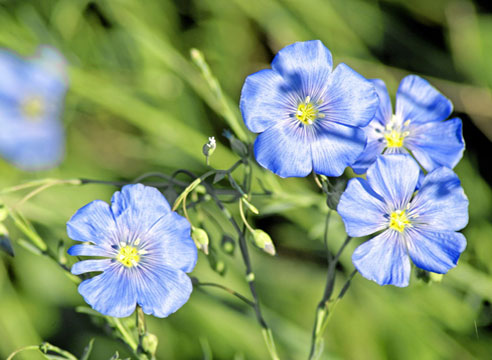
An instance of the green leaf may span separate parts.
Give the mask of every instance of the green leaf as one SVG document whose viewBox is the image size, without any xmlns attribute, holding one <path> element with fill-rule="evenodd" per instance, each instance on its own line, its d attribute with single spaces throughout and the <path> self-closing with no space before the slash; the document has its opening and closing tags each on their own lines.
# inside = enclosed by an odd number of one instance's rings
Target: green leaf
<svg viewBox="0 0 492 360">
<path fill-rule="evenodd" d="M 80 359 L 81 360 L 88 360 L 92 351 L 93 347 L 94 339 L 93 337 L 89 342 L 87 346 L 86 346 L 82 355 Z"/>
</svg>

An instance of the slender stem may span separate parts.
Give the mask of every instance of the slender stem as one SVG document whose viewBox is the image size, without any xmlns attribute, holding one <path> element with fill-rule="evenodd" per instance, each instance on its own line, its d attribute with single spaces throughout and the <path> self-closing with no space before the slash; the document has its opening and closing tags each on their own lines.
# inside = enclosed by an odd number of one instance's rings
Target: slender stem
<svg viewBox="0 0 492 360">
<path fill-rule="evenodd" d="M 138 345 L 133 337 L 123 325 L 120 320 L 119 318 L 112 318 L 117 329 L 120 333 L 122 337 L 122 338 L 125 342 L 132 350 L 135 354 L 137 351 Z"/>
<path fill-rule="evenodd" d="M 244 213 L 244 211 L 243 202 L 241 198 L 239 201 L 239 208 L 240 216 L 244 224 L 248 230 L 252 233 L 256 232 L 255 231 L 248 222 Z"/>
<path fill-rule="evenodd" d="M 193 281 L 193 285 L 201 287 L 213 287 L 221 289 L 238 298 L 245 303 L 250 306 L 254 308 L 255 307 L 255 303 L 247 298 L 243 295 L 223 285 L 215 283 L 209 282 L 200 282 L 197 278 L 193 278 L 192 281 Z"/>
<path fill-rule="evenodd" d="M 339 259 L 343 251 L 352 238 L 348 235 L 344 242 L 339 249 L 336 255 L 329 261 L 325 289 L 322 298 L 317 306 L 315 320 L 312 333 L 312 338 L 309 359 L 311 360 L 318 359 L 321 355 L 323 343 L 323 334 L 329 319 L 333 310 L 333 307 L 330 312 L 329 306 L 330 298 L 333 292 L 336 274 L 336 268 Z M 347 285 L 343 287 L 337 301 L 341 298 L 348 288 L 350 281 L 355 274 L 355 271 L 349 278 Z M 327 236 L 328 231 L 325 227 L 325 236 Z M 325 237 L 325 242 L 327 241 Z"/>
<path fill-rule="evenodd" d="M 227 208 L 225 207 L 217 196 L 212 186 L 205 182 L 201 183 L 206 189 L 207 193 L 211 196 L 214 201 L 219 208 L 232 225 L 239 237 L 239 245 L 242 258 L 246 268 L 246 276 L 255 307 L 254 308 L 257 320 L 262 328 L 262 332 L 270 355 L 273 360 L 278 360 L 279 358 L 272 337 L 271 331 L 263 317 L 260 306 L 256 290 L 255 277 L 251 264 L 247 243 L 245 238 L 246 226 L 241 229 L 236 221 Z M 192 172 L 185 170 L 178 171 L 185 174 L 193 178 L 197 178 Z M 243 162 L 242 158 L 235 165 Z"/>
<path fill-rule="evenodd" d="M 14 358 L 15 356 L 21 352 L 31 350 L 39 350 L 39 346 L 37 345 L 29 345 L 31 346 L 26 346 L 15 351 L 8 356 L 6 360 L 10 360 Z"/>
<path fill-rule="evenodd" d="M 16 207 L 20 206 L 31 198 L 45 190 L 56 185 L 68 184 L 73 185 L 80 185 L 81 183 L 82 182 L 78 179 L 74 179 L 62 180 L 52 179 L 54 180 L 48 180 L 46 183 L 35 189 L 29 193 L 16 204 Z"/>
</svg>

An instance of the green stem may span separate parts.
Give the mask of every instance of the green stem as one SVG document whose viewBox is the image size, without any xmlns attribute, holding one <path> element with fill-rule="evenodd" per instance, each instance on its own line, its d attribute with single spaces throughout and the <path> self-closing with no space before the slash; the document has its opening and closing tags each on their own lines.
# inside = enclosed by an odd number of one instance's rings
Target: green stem
<svg viewBox="0 0 492 360">
<path fill-rule="evenodd" d="M 138 344 L 137 343 L 133 337 L 125 327 L 124 327 L 119 318 L 112 318 L 116 328 L 120 333 L 124 342 L 130 347 L 135 354 L 137 353 Z"/>
<path fill-rule="evenodd" d="M 255 307 L 255 303 L 247 298 L 243 295 L 223 285 L 215 283 L 209 282 L 200 282 L 197 278 L 193 278 L 192 277 L 193 285 L 201 287 L 215 287 L 224 290 L 230 294 L 238 298 L 245 303 L 250 306 L 254 308 Z"/>
<path fill-rule="evenodd" d="M 8 356 L 6 360 L 11 360 L 19 353 L 24 351 L 33 350 L 39 350 L 39 346 L 37 345 L 32 345 L 30 346 L 26 346 L 15 351 Z"/>
<path fill-rule="evenodd" d="M 343 251 L 352 238 L 348 235 L 347 237 L 335 256 L 332 259 L 328 258 L 329 263 L 328 267 L 326 284 L 322 298 L 319 303 L 316 310 L 315 320 L 312 333 L 312 338 L 309 359 L 312 360 L 319 359 L 323 350 L 323 335 L 330 317 L 333 311 L 333 306 L 330 312 L 330 299 L 334 289 L 336 273 L 336 268 L 339 259 Z M 337 299 L 335 306 L 338 301 L 344 295 L 350 284 L 350 281 L 355 274 L 355 272 L 353 272 L 346 284 L 342 289 Z M 327 243 L 328 229 L 328 221 L 327 219 L 325 231 L 325 244 Z"/>
</svg>

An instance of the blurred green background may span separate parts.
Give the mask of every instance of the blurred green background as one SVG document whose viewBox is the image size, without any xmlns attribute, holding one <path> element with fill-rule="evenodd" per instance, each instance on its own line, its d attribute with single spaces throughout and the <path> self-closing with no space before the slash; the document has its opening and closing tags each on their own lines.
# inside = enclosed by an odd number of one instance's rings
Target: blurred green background
<svg viewBox="0 0 492 360">
<path fill-rule="evenodd" d="M 200 173 L 207 170 L 200 150 L 209 136 L 215 136 L 219 145 L 210 163 L 217 168 L 228 168 L 236 159 L 221 131 L 232 126 L 221 115 L 223 109 L 190 59 L 189 49 L 200 48 L 222 86 L 234 113 L 229 118 L 240 117 L 237 105 L 242 84 L 246 75 L 268 66 L 276 51 L 295 41 L 321 39 L 332 52 L 335 64 L 344 62 L 368 78 L 382 78 L 393 95 L 402 77 L 412 72 L 424 76 L 454 102 L 456 114 L 463 119 L 467 153 L 456 169 L 470 200 L 470 223 L 464 231 L 469 243 L 457 267 L 449 272 L 440 283 L 427 284 L 413 276 L 409 288 L 381 287 L 357 275 L 327 327 L 324 357 L 332 359 L 492 359 L 492 173 L 490 162 L 492 131 L 492 5 L 489 1 L 399 0 L 213 0 L 17 1 L 0 0 L 0 45 L 29 56 L 40 43 L 56 46 L 69 61 L 71 84 L 63 117 L 67 132 L 67 156 L 60 168 L 38 174 L 22 173 L 0 159 L 0 188 L 43 177 L 70 178 L 81 177 L 105 180 L 128 180 L 148 171 L 172 172 L 183 167 Z M 274 258 L 252 249 L 260 300 L 283 359 L 307 359 L 315 308 L 323 292 L 326 264 L 322 235 L 327 208 L 323 197 L 316 189 L 311 178 L 281 180 L 256 167 L 255 174 L 274 194 L 269 200 L 252 200 L 262 213 L 255 224 L 271 234 L 279 254 Z M 93 359 L 107 359 L 118 349 L 122 355 L 129 355 L 123 346 L 90 321 L 87 315 L 76 313 L 73 307 L 84 304 L 72 282 L 47 258 L 35 256 L 14 243 L 16 258 L 0 255 L 0 359 L 22 346 L 37 344 L 44 339 L 79 356 L 91 338 L 95 338 Z M 149 319 L 149 330 L 159 337 L 158 359 L 200 359 L 210 351 L 216 359 L 268 359 L 268 354 L 252 310 L 225 292 L 195 290 L 188 304 L 167 319 Z M 97 198 L 107 200 L 117 188 L 101 185 L 87 185 L 80 187 L 55 187 L 24 203 L 20 210 L 31 220 L 53 249 L 61 239 L 70 244 L 65 232 L 65 223 L 78 208 Z M 203 253 L 193 274 L 202 280 L 220 282 L 249 295 L 239 254 L 231 257 L 219 251 L 219 257 L 226 262 L 227 270 L 223 278 L 212 271 Z M 337 214 L 330 225 L 329 246 L 334 252 L 344 239 L 343 226 Z M 354 240 L 341 258 L 338 287 L 353 269 L 349 256 L 361 240 Z M 216 226 L 208 224 L 212 242 L 218 247 L 220 239 Z M 35 352 L 25 352 L 18 359 L 42 359 Z M 4 198 L 13 207 L 20 195 Z M 213 216 L 220 216 L 211 203 L 209 210 Z M 227 233 L 234 234 L 225 222 L 220 220 Z M 237 216 L 237 204 L 230 209 Z"/>
</svg>

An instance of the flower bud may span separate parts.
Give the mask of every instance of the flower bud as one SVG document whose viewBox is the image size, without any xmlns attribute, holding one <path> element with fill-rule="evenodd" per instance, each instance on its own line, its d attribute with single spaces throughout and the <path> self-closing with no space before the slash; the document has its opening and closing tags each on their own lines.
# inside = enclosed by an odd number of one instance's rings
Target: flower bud
<svg viewBox="0 0 492 360">
<path fill-rule="evenodd" d="M 151 356 L 155 356 L 155 353 L 157 349 L 158 344 L 158 340 L 157 336 L 151 333 L 146 333 L 142 338 L 141 342 L 143 351 Z"/>
<path fill-rule="evenodd" d="M 205 230 L 193 226 L 191 232 L 191 236 L 195 243 L 198 249 L 202 251 L 207 255 L 208 255 L 209 251 L 208 252 L 209 242 L 209 238 Z"/>
<path fill-rule="evenodd" d="M 235 242 L 233 238 L 227 235 L 223 235 L 221 242 L 221 247 L 224 252 L 230 255 L 231 255 L 234 253 L 235 247 Z"/>
<path fill-rule="evenodd" d="M 226 130 L 222 134 L 229 140 L 231 147 L 231 149 L 237 154 L 242 157 L 246 157 L 248 154 L 248 149 L 246 145 L 241 141 L 234 136 L 230 131 Z"/>
<path fill-rule="evenodd" d="M 202 149 L 203 154 L 208 158 L 209 157 L 212 155 L 216 148 L 216 141 L 214 137 L 209 137 L 208 139 L 208 143 L 205 144 Z"/>
<path fill-rule="evenodd" d="M 276 251 L 273 243 L 270 236 L 265 232 L 263 230 L 257 229 L 256 229 L 253 234 L 254 244 L 261 249 L 272 256 L 276 254 Z"/>
</svg>

